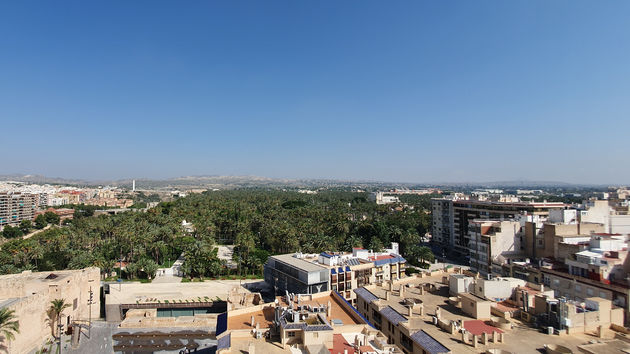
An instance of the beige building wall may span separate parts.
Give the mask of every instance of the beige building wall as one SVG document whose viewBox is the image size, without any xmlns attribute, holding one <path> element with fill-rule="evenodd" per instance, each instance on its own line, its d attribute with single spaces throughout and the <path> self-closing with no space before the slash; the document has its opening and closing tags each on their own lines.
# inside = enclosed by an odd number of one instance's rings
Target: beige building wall
<svg viewBox="0 0 630 354">
<path fill-rule="evenodd" d="M 80 270 L 76 270 L 32 273 L 26 272 L 19 274 L 0 276 L 0 302 L 6 307 L 14 311 L 20 326 L 20 333 L 16 334 L 15 339 L 2 345 L 8 345 L 8 353 L 27 353 L 39 349 L 46 340 L 52 337 L 52 331 L 48 315 L 48 310 L 53 299 L 63 299 L 71 306 L 63 311 L 61 321 L 66 331 L 68 324 L 75 320 L 87 320 L 89 316 L 89 308 L 88 303 L 90 286 L 93 292 L 92 319 L 98 318 L 100 313 L 100 269 L 93 267 Z M 51 274 L 57 275 L 55 279 L 45 279 Z"/>
</svg>

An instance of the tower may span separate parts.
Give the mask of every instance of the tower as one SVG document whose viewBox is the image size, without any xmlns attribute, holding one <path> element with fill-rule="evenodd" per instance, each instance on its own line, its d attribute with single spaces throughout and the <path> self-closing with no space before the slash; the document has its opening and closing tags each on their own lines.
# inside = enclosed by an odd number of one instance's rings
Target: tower
<svg viewBox="0 0 630 354">
<path fill-rule="evenodd" d="M 136 192 L 134 191 L 136 191 L 135 180 L 132 180 L 132 191 Z"/>
</svg>

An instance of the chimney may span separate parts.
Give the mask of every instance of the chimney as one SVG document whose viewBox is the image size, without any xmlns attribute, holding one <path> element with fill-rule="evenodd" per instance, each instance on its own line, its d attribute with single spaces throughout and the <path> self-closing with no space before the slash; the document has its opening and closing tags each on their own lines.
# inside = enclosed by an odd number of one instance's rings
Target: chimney
<svg viewBox="0 0 630 354">
<path fill-rule="evenodd" d="M 385 300 L 388 301 L 389 301 L 389 296 L 390 298 L 389 291 L 386 290 L 385 293 Z"/>
<path fill-rule="evenodd" d="M 399 295 L 402 299 L 404 296 L 404 286 L 405 285 L 401 284 L 399 290 Z"/>
<path fill-rule="evenodd" d="M 411 305 L 409 306 L 408 307 L 408 318 L 411 318 L 413 315 L 413 306 Z"/>
</svg>

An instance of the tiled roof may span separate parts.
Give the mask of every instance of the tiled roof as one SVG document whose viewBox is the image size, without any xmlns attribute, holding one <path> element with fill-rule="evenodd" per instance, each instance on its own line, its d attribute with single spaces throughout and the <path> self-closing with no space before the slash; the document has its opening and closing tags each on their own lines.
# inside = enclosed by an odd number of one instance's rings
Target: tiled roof
<svg viewBox="0 0 630 354">
<path fill-rule="evenodd" d="M 482 320 L 469 320 L 464 322 L 463 326 L 466 330 L 474 335 L 482 335 L 484 332 L 490 334 L 494 332 L 503 333 L 503 331 L 495 327 L 488 325 Z"/>
<path fill-rule="evenodd" d="M 405 322 L 408 320 L 407 319 L 390 306 L 388 306 L 379 311 L 389 322 L 395 325 L 399 324 L 401 322 Z"/>
<path fill-rule="evenodd" d="M 354 289 L 354 291 L 356 294 L 367 302 L 370 303 L 373 301 L 380 299 L 368 290 L 363 287 L 360 288 Z"/>
<path fill-rule="evenodd" d="M 450 350 L 423 330 L 421 330 L 411 335 L 411 339 L 416 343 L 422 347 L 427 353 L 433 354 L 450 353 Z"/>
</svg>

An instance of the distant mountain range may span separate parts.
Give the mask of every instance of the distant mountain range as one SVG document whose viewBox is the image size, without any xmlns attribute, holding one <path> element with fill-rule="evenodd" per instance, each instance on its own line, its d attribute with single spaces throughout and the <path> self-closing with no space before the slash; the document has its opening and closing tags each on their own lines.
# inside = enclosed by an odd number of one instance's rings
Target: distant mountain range
<svg viewBox="0 0 630 354">
<path fill-rule="evenodd" d="M 510 181 L 455 183 L 403 183 L 362 180 L 306 179 L 285 179 L 254 176 L 185 176 L 167 179 L 136 179 L 136 185 L 137 189 L 210 188 L 216 188 L 273 187 L 311 188 L 324 187 L 337 187 L 382 188 L 421 188 L 425 187 L 492 188 L 514 188 L 555 187 L 566 188 L 586 186 L 591 187 L 595 186 L 585 184 L 581 185 L 554 181 Z M 110 180 L 98 180 L 70 179 L 37 175 L 11 174 L 9 175 L 0 175 L 0 181 L 14 181 L 41 184 L 53 184 L 75 186 L 93 186 L 106 185 L 124 187 L 131 187 L 132 179 Z"/>
</svg>

